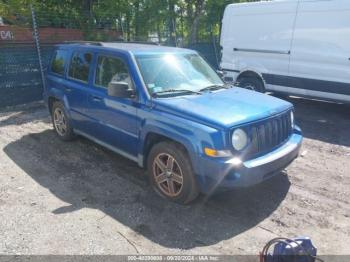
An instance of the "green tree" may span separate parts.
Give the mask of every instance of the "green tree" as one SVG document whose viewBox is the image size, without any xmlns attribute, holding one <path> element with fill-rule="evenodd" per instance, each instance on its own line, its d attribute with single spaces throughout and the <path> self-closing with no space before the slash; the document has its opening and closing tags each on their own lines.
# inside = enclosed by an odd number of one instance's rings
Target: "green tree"
<svg viewBox="0 0 350 262">
<path fill-rule="evenodd" d="M 220 32 L 221 22 L 222 16 L 225 8 L 228 4 L 236 2 L 245 2 L 250 0 L 13 0 L 12 0 L 0 0 L 0 15 L 7 21 L 17 24 L 30 26 L 31 20 L 30 11 L 29 7 L 32 3 L 35 8 L 39 26 L 46 27 L 78 28 L 84 31 L 87 39 L 94 40 L 104 40 L 103 36 L 97 34 L 95 29 L 101 29 L 116 30 L 123 33 L 124 39 L 131 40 L 146 41 L 152 36 L 156 35 L 159 40 L 168 44 L 172 45 L 176 44 L 178 38 L 182 38 L 185 44 L 192 44 L 201 41 L 210 41 L 212 36 L 218 36 Z"/>
</svg>

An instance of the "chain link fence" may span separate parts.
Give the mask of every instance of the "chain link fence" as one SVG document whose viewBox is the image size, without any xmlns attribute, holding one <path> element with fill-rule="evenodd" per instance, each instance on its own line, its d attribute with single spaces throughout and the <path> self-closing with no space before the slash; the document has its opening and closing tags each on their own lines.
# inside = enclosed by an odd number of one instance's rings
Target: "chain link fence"
<svg viewBox="0 0 350 262">
<path fill-rule="evenodd" d="M 190 44 L 185 40 L 184 32 L 183 17 L 176 17 L 177 24 L 177 31 L 173 20 L 161 14 L 158 15 L 165 20 L 152 30 L 145 32 L 142 28 L 147 19 L 154 19 L 150 17 L 133 16 L 133 26 L 128 20 L 133 14 L 116 16 L 105 14 L 103 18 L 93 19 L 87 14 L 83 16 L 73 15 L 68 9 L 66 12 L 53 14 L 42 11 L 35 11 L 36 22 L 40 39 L 42 64 L 45 71 L 50 59 L 55 44 L 70 41 L 114 41 L 155 42 L 161 45 L 169 45 L 190 48 L 198 51 L 213 67 L 218 68 L 219 52 L 218 35 L 208 31 L 203 39 L 199 39 L 195 44 Z M 15 10 L 11 10 L 5 14 L 0 14 L 0 108 L 34 101 L 41 100 L 43 90 L 40 67 L 33 28 L 33 21 L 29 5 L 20 14 Z"/>
<path fill-rule="evenodd" d="M 35 45 L 35 43 L 13 43 L 9 44 L 1 44 L 0 49 L 0 107 L 3 107 L 21 104 L 39 100 L 42 98 L 42 81 L 38 57 Z M 53 49 L 53 46 L 44 46 L 42 49 L 42 54 L 43 60 L 46 66 Z"/>
</svg>

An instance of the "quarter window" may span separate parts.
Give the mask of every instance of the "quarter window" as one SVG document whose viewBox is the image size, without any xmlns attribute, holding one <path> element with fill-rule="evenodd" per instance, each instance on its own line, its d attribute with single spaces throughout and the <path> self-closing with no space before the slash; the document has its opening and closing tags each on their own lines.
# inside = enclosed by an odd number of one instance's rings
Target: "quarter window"
<svg viewBox="0 0 350 262">
<path fill-rule="evenodd" d="M 103 56 L 99 56 L 98 58 L 96 72 L 95 81 L 95 85 L 103 87 L 108 88 L 109 83 L 114 82 L 124 82 L 128 83 L 129 87 L 132 88 L 132 83 L 131 78 L 128 71 L 127 65 L 121 59 L 117 58 Z"/>
<path fill-rule="evenodd" d="M 54 58 L 52 61 L 51 67 L 51 71 L 55 73 L 60 75 L 64 75 L 65 63 L 66 63 L 67 55 L 67 51 L 63 50 L 57 50 L 55 53 Z"/>
<path fill-rule="evenodd" d="M 69 69 L 69 75 L 70 77 L 84 82 L 88 82 L 89 73 L 90 67 L 92 60 L 92 55 L 91 53 L 81 52 L 75 52 L 72 57 Z"/>
</svg>

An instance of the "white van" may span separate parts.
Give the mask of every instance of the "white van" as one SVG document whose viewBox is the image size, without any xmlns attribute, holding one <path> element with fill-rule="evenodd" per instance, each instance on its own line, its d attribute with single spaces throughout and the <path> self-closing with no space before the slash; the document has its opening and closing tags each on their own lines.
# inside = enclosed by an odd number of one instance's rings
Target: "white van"
<svg viewBox="0 0 350 262">
<path fill-rule="evenodd" d="M 279 1 L 274 1 L 237 4 L 228 5 L 225 10 L 222 25 L 221 41 L 222 53 L 221 68 L 227 81 L 233 81 L 243 87 L 262 92 L 266 90 L 300 96 L 345 102 L 350 102 L 350 0 L 291 0 Z"/>
</svg>

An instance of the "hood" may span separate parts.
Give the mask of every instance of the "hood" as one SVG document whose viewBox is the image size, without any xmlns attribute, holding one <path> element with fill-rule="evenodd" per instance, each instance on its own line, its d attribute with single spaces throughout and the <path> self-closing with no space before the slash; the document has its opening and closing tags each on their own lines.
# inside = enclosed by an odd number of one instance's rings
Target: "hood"
<svg viewBox="0 0 350 262">
<path fill-rule="evenodd" d="M 288 109 L 292 108 L 292 104 L 286 101 L 264 94 L 236 87 L 229 89 L 225 89 L 213 92 L 207 92 L 200 95 L 194 95 L 154 99 L 154 102 L 156 109 L 181 116 L 213 127 L 229 128 L 238 125 L 251 122 L 272 116 Z"/>
</svg>

